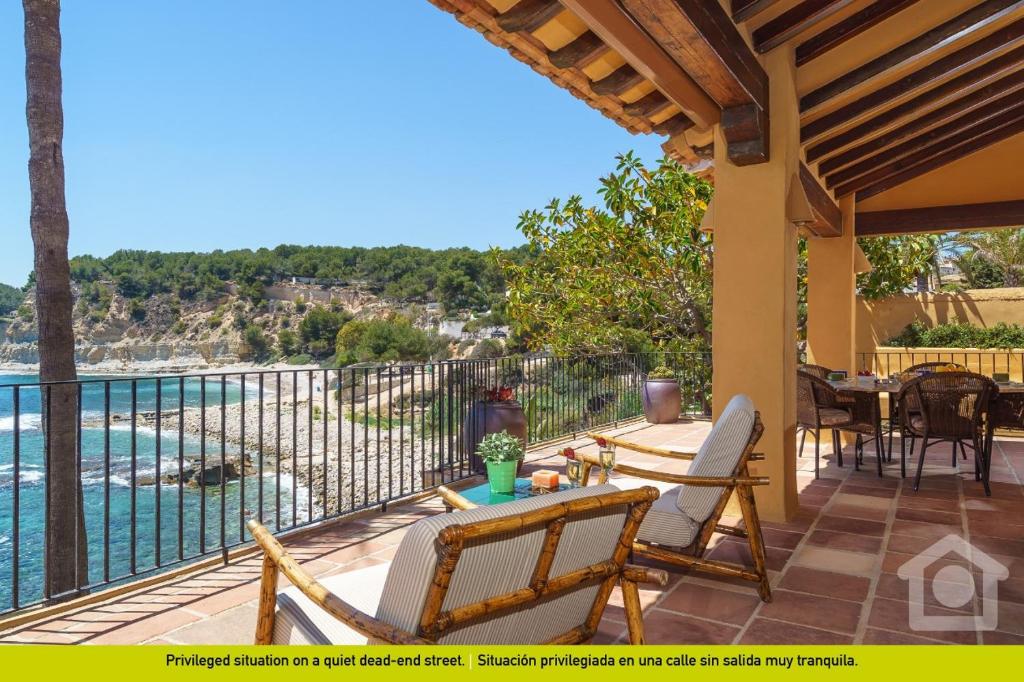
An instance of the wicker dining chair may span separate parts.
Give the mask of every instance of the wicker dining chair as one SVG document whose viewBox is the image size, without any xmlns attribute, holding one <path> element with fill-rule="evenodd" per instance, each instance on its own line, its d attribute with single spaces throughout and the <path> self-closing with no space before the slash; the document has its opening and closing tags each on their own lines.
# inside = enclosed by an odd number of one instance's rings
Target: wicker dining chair
<svg viewBox="0 0 1024 682">
<path fill-rule="evenodd" d="M 957 371 L 968 371 L 967 367 L 959 363 L 940 361 L 929 361 L 915 364 L 906 369 L 905 372 L 915 372 L 921 370 L 932 369 L 940 367 L 947 367 L 950 365 L 954 365 L 958 368 Z M 908 396 L 907 399 L 911 403 L 907 406 L 910 412 L 920 412 L 920 408 L 914 402 L 914 396 Z M 916 444 L 916 437 L 911 434 L 909 455 L 913 456 Z M 956 443 L 954 443 L 951 466 L 956 466 Z M 962 455 L 966 460 L 966 454 Z M 899 413 L 897 408 L 897 415 Z"/>
<path fill-rule="evenodd" d="M 898 398 L 901 422 L 901 471 L 905 474 L 905 434 L 921 438 L 921 449 L 918 459 L 914 490 L 919 488 L 926 451 L 929 446 L 939 442 L 953 443 L 955 453 L 957 445 L 966 458 L 965 444 L 971 446 L 975 456 L 975 478 L 984 482 L 986 495 L 990 495 L 987 473 L 987 456 L 985 450 L 984 420 L 992 397 L 997 394 L 997 387 L 990 378 L 969 372 L 942 372 L 928 375 L 911 380 L 901 388 Z M 920 410 L 913 411 L 912 406 Z"/>
<path fill-rule="evenodd" d="M 803 364 L 798 367 L 798 371 L 802 371 L 816 376 L 822 379 L 827 379 L 832 370 L 830 368 L 819 365 L 811 364 Z"/>
<path fill-rule="evenodd" d="M 852 404 L 839 394 L 837 390 L 826 381 L 812 373 L 799 368 L 797 375 L 797 429 L 801 434 L 799 455 L 802 456 L 807 432 L 813 432 L 815 443 L 815 479 L 820 476 L 820 434 L 822 429 L 829 429 L 832 433 L 833 450 L 837 457 L 838 466 L 843 466 L 842 450 L 839 438 L 839 428 L 853 423 L 853 415 L 850 409 Z"/>
<path fill-rule="evenodd" d="M 989 477 L 995 430 L 1024 431 L 1024 394 L 1016 393 L 1011 394 L 999 393 L 990 400 L 989 412 L 986 422 L 986 434 L 985 451 L 988 457 L 988 464 L 984 472 L 986 483 Z"/>
</svg>

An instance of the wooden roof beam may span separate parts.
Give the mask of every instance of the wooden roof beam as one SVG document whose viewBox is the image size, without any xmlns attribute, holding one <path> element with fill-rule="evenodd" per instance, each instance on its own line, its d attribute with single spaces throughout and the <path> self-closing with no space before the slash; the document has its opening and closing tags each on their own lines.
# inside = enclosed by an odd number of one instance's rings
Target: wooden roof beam
<svg viewBox="0 0 1024 682">
<path fill-rule="evenodd" d="M 497 23 L 500 28 L 508 32 L 521 32 L 532 33 L 553 19 L 565 9 L 557 0 L 520 0 L 516 4 L 496 18 Z"/>
<path fill-rule="evenodd" d="M 914 153 L 877 168 L 871 172 L 836 188 L 836 196 L 844 196 L 857 191 L 858 201 L 896 186 L 913 178 L 984 148 L 1024 130 L 1024 106 L 1020 106 L 977 125 L 967 128 L 956 134 L 927 146 Z"/>
<path fill-rule="evenodd" d="M 783 44 L 800 33 L 849 5 L 853 0 L 804 0 L 753 31 L 752 37 L 755 49 L 758 53 L 765 53 Z"/>
<path fill-rule="evenodd" d="M 739 23 L 750 19 L 777 2 L 777 0 L 732 0 L 730 5 L 732 18 L 734 22 Z"/>
<path fill-rule="evenodd" d="M 882 152 L 869 157 L 840 171 L 827 176 L 826 181 L 829 188 L 839 185 L 843 185 L 875 169 L 885 167 L 896 160 L 917 152 L 937 142 L 948 139 L 966 130 L 1024 105 L 1024 93 L 1016 91 L 973 110 L 948 123 L 941 125 Z"/>
<path fill-rule="evenodd" d="M 823 175 L 830 175 L 839 169 L 867 156 L 911 137 L 924 130 L 950 121 L 961 114 L 981 106 L 1006 93 L 1015 91 L 1024 86 L 1024 69 L 1020 69 L 996 81 L 961 98 L 909 120 L 906 124 L 888 131 L 846 151 L 823 160 L 818 167 L 818 172 Z"/>
<path fill-rule="evenodd" d="M 801 162 L 799 170 L 799 180 L 813 212 L 819 219 L 809 228 L 817 237 L 837 237 L 842 235 L 843 229 L 842 211 L 825 189 L 821 185 L 805 164 Z"/>
<path fill-rule="evenodd" d="M 620 96 L 634 87 L 642 83 L 646 80 L 643 75 L 638 72 L 627 63 L 600 80 L 593 82 L 592 87 L 593 91 L 599 95 Z"/>
<path fill-rule="evenodd" d="M 885 20 L 919 1 L 920 0 L 877 0 L 870 5 L 799 44 L 796 48 L 796 66 L 803 65 L 835 48 Z"/>
<path fill-rule="evenodd" d="M 986 0 L 950 20 L 925 32 L 920 35 L 803 96 L 800 101 L 801 111 L 806 112 L 888 70 L 928 54 L 955 40 L 966 33 L 979 30 L 1012 11 L 1024 5 L 1024 0 Z"/>
<path fill-rule="evenodd" d="M 633 102 L 623 104 L 623 110 L 630 115 L 648 118 L 656 116 L 674 105 L 659 91 L 655 90 Z"/>
<path fill-rule="evenodd" d="M 667 136 L 671 138 L 676 136 L 693 127 L 693 122 L 684 114 L 680 113 L 653 127 L 654 132 L 658 134 Z"/>
<path fill-rule="evenodd" d="M 855 226 L 856 236 L 874 236 L 892 234 L 925 233 L 958 230 L 969 230 L 1013 226 L 1024 224 L 1024 200 L 985 203 L 877 211 L 857 212 Z"/>
<path fill-rule="evenodd" d="M 706 92 L 722 107 L 722 131 L 729 144 L 728 156 L 734 164 L 745 165 L 767 161 L 769 154 L 768 131 L 768 77 L 730 18 L 718 3 L 701 0 L 620 0 L 626 10 L 696 82 Z"/>
<path fill-rule="evenodd" d="M 699 128 L 706 129 L 719 122 L 721 115 L 721 107 L 643 30 L 615 0 L 562 0 L 562 4 L 579 18 L 612 49 L 619 53 L 626 61 L 655 85 L 664 95 L 681 109 Z"/>
<path fill-rule="evenodd" d="M 841 126 L 874 109 L 884 106 L 894 99 L 960 72 L 1004 49 L 1010 44 L 1024 37 L 1024 19 L 1021 19 L 930 64 L 806 124 L 801 127 L 801 140 L 806 141 L 815 138 L 836 127 Z M 907 115 L 923 104 L 957 92 L 1005 69 L 1014 67 L 1022 60 L 1019 47 L 1009 53 L 993 59 L 968 73 L 936 88 L 933 93 L 926 93 L 889 110 L 873 120 L 884 119 L 891 122 L 896 114 Z M 957 83 L 956 88 L 952 88 L 949 83 Z M 821 151 L 817 145 L 814 150 Z M 834 146 L 829 151 L 839 148 Z"/>
<path fill-rule="evenodd" d="M 575 68 L 582 69 L 609 52 L 610 48 L 592 31 L 587 31 L 560 49 L 549 52 L 549 58 L 552 64 L 559 68 Z"/>
</svg>

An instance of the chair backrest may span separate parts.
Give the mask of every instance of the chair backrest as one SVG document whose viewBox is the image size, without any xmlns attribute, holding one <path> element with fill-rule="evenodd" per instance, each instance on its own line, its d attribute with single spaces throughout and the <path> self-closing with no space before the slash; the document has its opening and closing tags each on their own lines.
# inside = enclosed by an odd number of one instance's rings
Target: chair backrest
<svg viewBox="0 0 1024 682">
<path fill-rule="evenodd" d="M 838 406 L 838 391 L 824 379 L 798 368 L 797 377 L 797 418 L 799 423 L 804 426 L 817 427 L 819 418 L 818 409 L 823 408 L 834 408 Z"/>
<path fill-rule="evenodd" d="M 989 421 L 993 428 L 1024 430 L 1024 394 L 1016 393 L 1004 394 L 1000 393 L 990 401 L 990 412 L 988 416 Z"/>
<path fill-rule="evenodd" d="M 912 365 L 904 371 L 910 372 L 937 367 L 945 367 L 952 364 L 965 371 L 966 371 L 966 367 L 960 363 L 941 361 L 930 361 Z"/>
<path fill-rule="evenodd" d="M 687 472 L 689 475 L 711 477 L 726 477 L 735 475 L 745 455 L 749 455 L 760 436 L 762 429 L 752 401 L 747 395 L 739 394 L 732 398 L 714 425 L 709 435 L 696 454 Z M 702 523 L 712 515 L 725 489 L 720 487 L 688 486 L 684 484 L 680 488 L 677 499 L 677 507 L 693 520 Z"/>
<path fill-rule="evenodd" d="M 990 400 L 997 392 L 997 387 L 991 379 L 982 375 L 969 372 L 939 372 L 912 380 L 902 387 L 899 399 L 902 406 L 903 417 L 909 421 L 912 417 L 909 413 L 910 407 L 919 411 L 928 437 L 947 438 L 970 438 L 981 428 L 983 415 L 987 412 Z"/>
<path fill-rule="evenodd" d="M 824 366 L 812 364 L 803 364 L 798 367 L 798 371 L 805 372 L 826 380 L 832 370 Z"/>
<path fill-rule="evenodd" d="M 535 496 L 524 500 L 422 519 L 409 529 L 398 548 L 386 579 L 376 617 L 393 625 L 441 644 L 504 644 L 577 643 L 593 635 L 611 591 L 628 556 L 637 528 L 659 492 L 651 486 L 624 492 L 609 484 Z"/>
</svg>

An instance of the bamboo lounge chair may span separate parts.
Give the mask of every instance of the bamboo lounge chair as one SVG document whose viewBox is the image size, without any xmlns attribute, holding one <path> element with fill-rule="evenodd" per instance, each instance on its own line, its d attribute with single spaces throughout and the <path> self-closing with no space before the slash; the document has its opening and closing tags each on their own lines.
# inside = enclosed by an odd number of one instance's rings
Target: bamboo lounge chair
<svg viewBox="0 0 1024 682">
<path fill-rule="evenodd" d="M 752 487 L 770 483 L 767 477 L 750 476 L 748 462 L 762 460 L 764 456 L 752 452 L 763 431 L 763 425 L 750 399 L 738 394 L 729 403 L 698 452 L 687 453 L 640 445 L 602 434 L 587 434 L 620 448 L 671 459 L 692 461 L 686 475 L 644 469 L 616 463 L 611 470 L 620 476 L 610 481 L 619 487 L 651 481 L 660 482 L 661 494 L 641 524 L 632 548 L 635 554 L 673 565 L 719 575 L 742 578 L 758 584 L 758 593 L 764 602 L 772 601 L 766 566 L 764 544 Z M 753 568 L 703 557 L 712 536 L 715 532 L 748 540 Z M 576 453 L 576 457 L 582 460 L 582 481 L 585 486 L 594 467 L 601 471 L 599 483 L 606 484 L 607 474 L 594 454 Z M 744 521 L 742 527 L 725 525 L 721 521 L 728 501 L 735 491 Z"/>
<path fill-rule="evenodd" d="M 352 644 L 375 643 L 412 644 L 572 644 L 588 642 L 594 635 L 614 586 L 621 584 L 631 644 L 644 642 L 638 582 L 667 584 L 667 572 L 625 564 L 636 532 L 658 493 L 652 486 L 625 491 L 607 485 L 553 493 L 509 503 L 429 517 L 414 524 L 402 540 L 392 562 L 316 580 L 299 567 L 266 528 L 251 520 L 248 527 L 264 554 L 255 644 Z M 277 594 L 279 571 L 294 585 Z"/>
</svg>

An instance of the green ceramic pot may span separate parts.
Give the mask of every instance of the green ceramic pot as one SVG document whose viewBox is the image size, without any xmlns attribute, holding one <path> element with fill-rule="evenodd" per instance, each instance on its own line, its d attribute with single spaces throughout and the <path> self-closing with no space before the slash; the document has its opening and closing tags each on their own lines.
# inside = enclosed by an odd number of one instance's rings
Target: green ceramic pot
<svg viewBox="0 0 1024 682">
<path fill-rule="evenodd" d="M 499 494 L 506 493 L 511 493 L 514 491 L 517 467 L 519 460 L 513 460 L 502 462 L 486 462 L 486 469 L 491 493 Z"/>
</svg>

